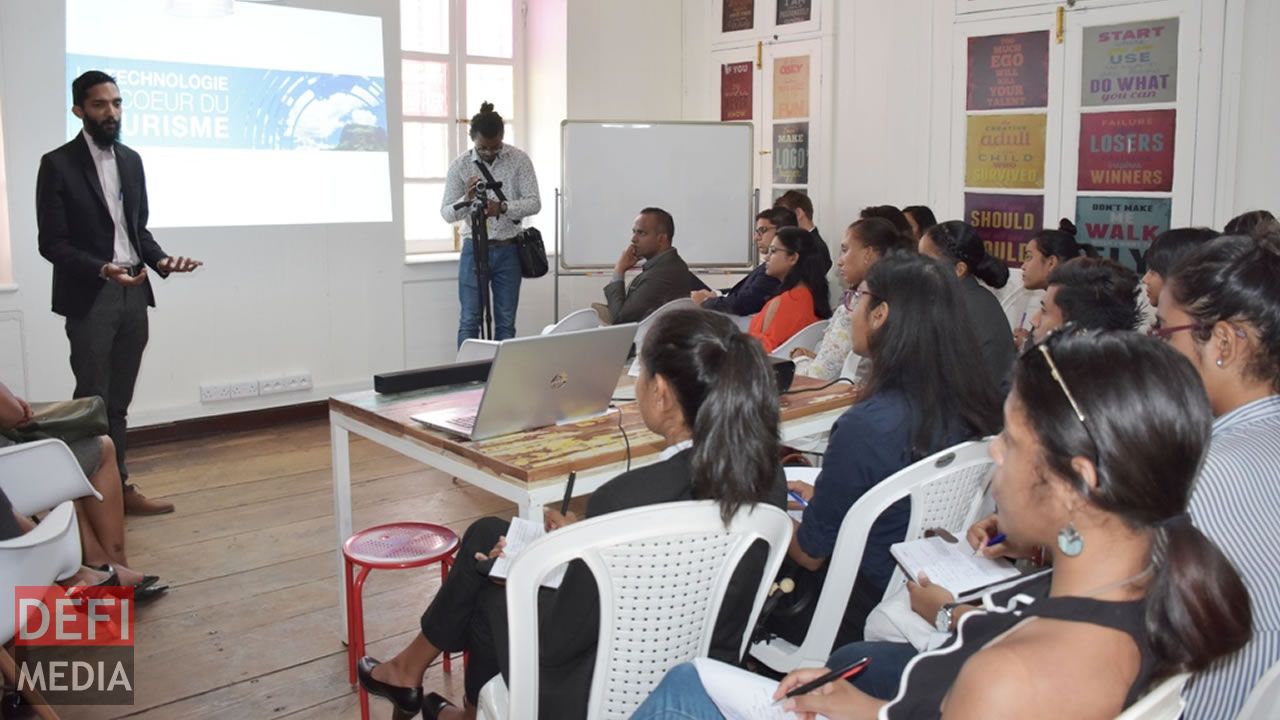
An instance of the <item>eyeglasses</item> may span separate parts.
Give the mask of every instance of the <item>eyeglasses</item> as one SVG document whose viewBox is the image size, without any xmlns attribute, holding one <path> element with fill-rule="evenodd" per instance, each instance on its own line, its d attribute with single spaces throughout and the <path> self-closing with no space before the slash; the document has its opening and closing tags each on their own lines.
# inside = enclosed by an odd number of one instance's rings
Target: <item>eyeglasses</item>
<svg viewBox="0 0 1280 720">
<path fill-rule="evenodd" d="M 1190 323 L 1188 324 L 1178 325 L 1166 327 L 1153 327 L 1148 330 L 1148 335 L 1168 342 L 1172 335 L 1182 331 L 1191 330 L 1201 330 L 1204 326 L 1199 323 Z"/>
<path fill-rule="evenodd" d="M 777 253 L 781 253 L 792 254 L 791 251 L 784 247 L 779 247 L 770 245 L 767 249 L 765 254 L 770 257 Z"/>
<path fill-rule="evenodd" d="M 1053 358 L 1049 347 L 1053 339 L 1059 335 L 1071 335 L 1077 331 L 1073 322 L 1054 330 L 1039 343 L 1035 347 L 1045 360 L 1051 375 L 1062 391 L 1094 448 L 1093 459 L 1100 480 L 1102 476 L 1102 470 L 1099 444 L 1092 432 L 1086 417 L 1080 405 L 1068 387 L 1057 365 Z"/>
<path fill-rule="evenodd" d="M 845 309 L 851 312 L 856 308 L 862 296 L 875 297 L 864 285 L 856 288 L 847 289 L 844 293 L 842 300 Z"/>
<path fill-rule="evenodd" d="M 756 226 L 753 230 L 754 235 L 763 235 L 776 229 L 772 227 Z"/>
</svg>

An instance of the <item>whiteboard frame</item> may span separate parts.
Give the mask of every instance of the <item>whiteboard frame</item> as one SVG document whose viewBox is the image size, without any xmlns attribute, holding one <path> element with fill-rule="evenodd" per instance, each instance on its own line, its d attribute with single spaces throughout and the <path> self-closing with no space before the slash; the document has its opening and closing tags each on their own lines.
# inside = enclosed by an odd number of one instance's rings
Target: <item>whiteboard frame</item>
<svg viewBox="0 0 1280 720">
<path fill-rule="evenodd" d="M 612 269 L 613 265 L 606 264 L 594 265 L 568 265 L 564 263 L 563 244 L 565 217 L 561 206 L 565 181 L 565 145 L 563 138 L 566 127 L 571 124 L 600 125 L 604 124 L 682 126 L 744 126 L 748 128 L 751 144 L 755 141 L 755 125 L 751 122 L 625 120 L 603 119 L 566 119 L 561 122 L 561 138 L 560 181 L 556 201 L 555 271 L 557 276 L 581 276 L 592 275 Z M 758 262 L 758 255 L 753 238 L 748 235 L 744 240 L 744 257 L 742 263 L 688 263 L 690 270 L 733 272 L 750 271 Z M 747 227 L 754 223 L 756 212 L 756 191 L 754 179 L 749 173 L 743 192 L 747 202 L 748 213 L 744 220 Z M 754 147 L 748 147 L 748 166 L 755 168 Z"/>
</svg>

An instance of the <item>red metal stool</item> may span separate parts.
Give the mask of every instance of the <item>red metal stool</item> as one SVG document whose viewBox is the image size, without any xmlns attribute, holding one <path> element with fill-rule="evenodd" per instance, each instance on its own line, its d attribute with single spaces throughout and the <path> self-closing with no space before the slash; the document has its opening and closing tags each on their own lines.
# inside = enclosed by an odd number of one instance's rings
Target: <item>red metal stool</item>
<svg viewBox="0 0 1280 720">
<path fill-rule="evenodd" d="M 459 544 L 459 537 L 450 528 L 430 523 L 400 522 L 371 527 L 353 535 L 343 544 L 345 585 L 347 606 L 349 681 L 353 686 L 358 686 L 356 670 L 357 659 L 364 655 L 365 644 L 363 622 L 362 594 L 365 581 L 372 569 L 408 569 L 440 562 L 442 583 L 447 577 Z M 369 720 L 368 695 L 362 686 L 358 688 L 362 720 Z M 443 669 L 447 672 L 451 671 L 450 655 L 444 652 Z M 359 574 L 353 579 L 354 566 L 360 566 Z"/>
</svg>

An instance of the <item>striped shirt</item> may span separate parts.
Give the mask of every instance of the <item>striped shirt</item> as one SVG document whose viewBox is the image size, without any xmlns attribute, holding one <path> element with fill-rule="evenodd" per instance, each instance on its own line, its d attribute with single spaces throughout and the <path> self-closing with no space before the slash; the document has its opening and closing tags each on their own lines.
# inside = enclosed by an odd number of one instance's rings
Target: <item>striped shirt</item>
<svg viewBox="0 0 1280 720">
<path fill-rule="evenodd" d="M 487 233 L 490 240 L 509 240 L 521 232 L 521 219 L 538 214 L 542 208 L 534 167 L 528 155 L 519 149 L 503 143 L 495 160 L 487 167 L 494 180 L 502 183 L 501 191 L 507 200 L 507 212 L 487 219 Z M 461 223 L 460 234 L 463 238 L 471 238 L 470 208 L 453 209 L 454 204 L 465 199 L 467 182 L 473 177 L 484 177 L 474 163 L 479 157 L 473 148 L 455 159 L 448 168 L 441 210 L 442 218 L 449 223 Z M 488 197 L 496 201 L 496 194 L 491 190 Z"/>
<path fill-rule="evenodd" d="M 1280 577 L 1275 559 L 1275 531 L 1280 522 L 1280 395 L 1272 395 L 1240 407 L 1216 419 L 1205 464 L 1193 490 L 1188 511 L 1195 525 L 1220 547 L 1243 577 L 1252 604 L 1253 636 L 1249 643 L 1234 655 L 1217 661 L 1210 669 L 1193 678 L 1186 693 L 1188 702 L 1184 717 L 1188 720 L 1215 720 L 1235 718 L 1253 686 L 1272 664 L 1280 660 Z"/>
</svg>

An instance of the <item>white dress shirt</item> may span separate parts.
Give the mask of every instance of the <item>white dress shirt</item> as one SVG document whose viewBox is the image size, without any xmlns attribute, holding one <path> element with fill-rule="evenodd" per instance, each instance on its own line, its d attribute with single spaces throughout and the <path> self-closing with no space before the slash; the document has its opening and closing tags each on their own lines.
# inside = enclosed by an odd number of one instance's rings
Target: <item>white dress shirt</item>
<svg viewBox="0 0 1280 720">
<path fill-rule="evenodd" d="M 117 265 L 132 266 L 138 264 L 138 255 L 129 239 L 123 202 L 123 192 L 114 147 L 103 149 L 96 144 L 86 130 L 82 130 L 82 134 L 90 150 L 108 209 L 114 224 L 114 246 L 112 262 Z"/>
</svg>

